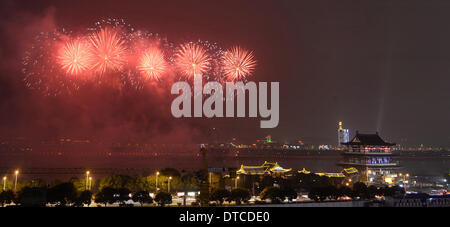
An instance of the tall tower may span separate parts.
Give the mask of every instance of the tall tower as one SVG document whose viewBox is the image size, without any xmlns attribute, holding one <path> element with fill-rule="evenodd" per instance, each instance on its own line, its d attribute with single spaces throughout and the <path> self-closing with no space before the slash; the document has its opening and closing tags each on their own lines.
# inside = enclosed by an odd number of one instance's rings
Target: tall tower
<svg viewBox="0 0 450 227">
<path fill-rule="evenodd" d="M 342 161 L 338 164 L 345 168 L 354 167 L 360 172 L 359 180 L 367 184 L 382 185 L 392 185 L 397 179 L 397 170 L 399 167 L 399 162 L 392 151 L 392 147 L 396 144 L 394 143 L 385 142 L 378 134 L 360 134 L 357 131 L 355 137 L 350 141 L 343 144 L 346 148 L 342 154 L 343 156 Z"/>
<path fill-rule="evenodd" d="M 207 206 L 209 202 L 209 193 L 208 174 L 208 164 L 206 154 L 207 151 L 205 146 L 202 143 L 200 150 L 202 159 L 202 164 L 200 184 L 200 197 L 199 195 L 200 202 L 202 206 Z"/>
<path fill-rule="evenodd" d="M 346 143 L 349 142 L 349 131 L 348 129 L 344 129 L 341 121 L 340 120 L 338 127 L 338 146 L 342 146 L 342 143 Z"/>
</svg>

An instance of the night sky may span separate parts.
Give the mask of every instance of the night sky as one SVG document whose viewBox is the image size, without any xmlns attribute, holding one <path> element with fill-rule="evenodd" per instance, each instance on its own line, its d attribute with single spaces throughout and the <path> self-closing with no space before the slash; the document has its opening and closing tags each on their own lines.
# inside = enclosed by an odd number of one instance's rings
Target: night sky
<svg viewBox="0 0 450 227">
<path fill-rule="evenodd" d="M 253 141 L 268 134 L 276 141 L 295 141 L 301 138 L 304 142 L 335 144 L 337 139 L 337 122 L 342 120 L 353 136 L 356 130 L 363 132 L 380 132 L 383 137 L 393 142 L 411 145 L 420 144 L 450 146 L 450 110 L 449 106 L 450 62 L 450 1 L 298 1 L 139 1 L 2 1 L 0 9 L 0 115 L 1 133 L 2 137 L 21 136 L 31 137 L 96 136 L 111 139 L 135 139 L 144 140 L 152 138 L 180 141 L 185 138 L 190 141 L 204 141 L 211 127 L 216 127 L 222 139 L 237 137 L 245 141 Z M 55 28 L 82 29 L 103 18 L 122 18 L 138 29 L 150 30 L 163 35 L 175 43 L 199 39 L 213 41 L 225 48 L 238 44 L 254 51 L 258 64 L 255 74 L 249 79 L 256 81 L 280 81 L 280 123 L 276 129 L 259 129 L 259 119 L 195 119 L 173 119 L 169 112 L 171 99 L 157 100 L 151 91 L 134 99 L 130 93 L 124 97 L 116 97 L 114 92 L 105 91 L 88 93 L 69 98 L 64 97 L 54 98 L 41 97 L 26 89 L 21 80 L 21 56 L 35 33 Z"/>
</svg>

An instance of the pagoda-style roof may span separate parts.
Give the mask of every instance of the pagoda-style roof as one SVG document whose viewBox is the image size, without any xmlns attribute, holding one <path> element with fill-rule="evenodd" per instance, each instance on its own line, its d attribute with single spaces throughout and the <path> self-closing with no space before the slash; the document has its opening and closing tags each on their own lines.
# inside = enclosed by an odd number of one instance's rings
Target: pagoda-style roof
<svg viewBox="0 0 450 227">
<path fill-rule="evenodd" d="M 357 174 L 358 172 L 358 170 L 356 168 L 352 167 L 348 168 L 344 168 L 342 172 L 342 173 L 347 175 L 352 174 Z"/>
<path fill-rule="evenodd" d="M 303 169 L 298 171 L 298 173 L 309 174 L 312 172 L 310 171 L 309 171 L 304 168 Z"/>
<path fill-rule="evenodd" d="M 267 168 L 262 166 L 247 166 L 241 165 L 241 168 L 236 172 L 237 174 L 254 175 L 263 175 L 267 173 Z"/>
<path fill-rule="evenodd" d="M 346 176 L 342 173 L 315 173 L 316 175 L 329 177 L 332 178 L 345 178 Z"/>
<path fill-rule="evenodd" d="M 324 176 L 332 178 L 345 178 L 347 174 L 356 173 L 359 171 L 354 168 L 346 168 L 348 169 L 344 169 L 341 173 L 312 173 L 320 176 Z M 304 167 L 303 169 L 296 172 L 304 174 L 309 174 L 312 172 L 305 169 Z"/>
<path fill-rule="evenodd" d="M 272 163 L 265 161 L 262 165 L 258 166 L 249 166 L 241 165 L 241 168 L 236 172 L 237 174 L 254 175 L 269 175 L 273 173 L 286 173 L 291 171 L 293 169 L 286 169 L 282 167 L 277 163 Z"/>
<path fill-rule="evenodd" d="M 394 143 L 389 143 L 384 141 L 378 134 L 379 133 L 373 134 L 361 134 L 357 132 L 354 138 L 350 141 L 346 143 L 340 143 L 343 145 L 364 145 L 383 146 L 392 146 L 396 144 Z"/>
</svg>

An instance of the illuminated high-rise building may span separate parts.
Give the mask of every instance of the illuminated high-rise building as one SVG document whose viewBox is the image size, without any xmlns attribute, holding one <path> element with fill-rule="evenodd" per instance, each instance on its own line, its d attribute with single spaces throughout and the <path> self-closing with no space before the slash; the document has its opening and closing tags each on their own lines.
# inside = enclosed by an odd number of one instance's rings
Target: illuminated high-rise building
<svg viewBox="0 0 450 227">
<path fill-rule="evenodd" d="M 349 130 L 347 129 L 343 129 L 343 127 L 342 122 L 339 122 L 338 135 L 338 146 L 342 146 L 342 143 L 346 143 L 349 142 Z"/>
</svg>

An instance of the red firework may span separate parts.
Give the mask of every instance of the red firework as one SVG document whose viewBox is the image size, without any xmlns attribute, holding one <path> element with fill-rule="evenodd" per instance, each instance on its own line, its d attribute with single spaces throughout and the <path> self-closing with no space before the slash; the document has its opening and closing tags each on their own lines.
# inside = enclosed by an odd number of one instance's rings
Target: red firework
<svg viewBox="0 0 450 227">
<path fill-rule="evenodd" d="M 203 48 L 199 45 L 190 43 L 182 45 L 180 49 L 176 55 L 176 66 L 181 72 L 187 76 L 193 76 L 196 74 L 202 74 L 207 71 L 210 64 L 210 57 Z"/>
<path fill-rule="evenodd" d="M 61 66 L 63 70 L 65 70 L 67 74 L 76 75 L 83 73 L 87 70 L 89 70 L 92 65 L 92 56 L 90 52 L 90 44 L 83 39 L 79 38 L 77 39 L 71 40 L 65 43 L 63 47 L 59 50 L 58 55 L 58 61 Z"/>
<path fill-rule="evenodd" d="M 126 53 L 126 48 L 124 39 L 120 35 L 118 31 L 110 28 L 104 28 L 99 31 L 94 33 L 90 36 L 90 40 L 92 45 L 92 51 L 94 63 L 92 69 L 97 72 L 102 74 L 109 70 L 117 70 L 126 63 L 124 57 Z"/>
<path fill-rule="evenodd" d="M 164 56 L 162 52 L 157 48 L 156 47 L 152 47 L 152 48 L 147 49 L 142 55 L 139 60 L 138 66 L 137 67 L 138 69 L 142 74 L 154 79 L 159 79 L 161 75 L 165 72 L 167 68 L 167 64 L 165 60 L 164 61 Z"/>
<path fill-rule="evenodd" d="M 232 49 L 225 52 L 222 58 L 222 62 L 223 66 L 224 74 L 229 80 L 236 80 L 244 78 L 252 74 L 254 70 L 256 65 L 256 61 L 252 53 L 239 47 L 233 47 Z"/>
</svg>

